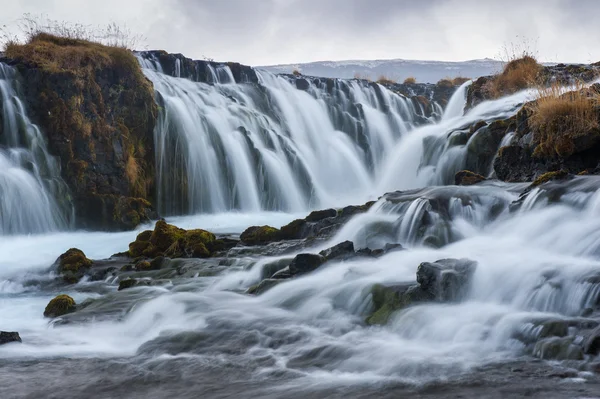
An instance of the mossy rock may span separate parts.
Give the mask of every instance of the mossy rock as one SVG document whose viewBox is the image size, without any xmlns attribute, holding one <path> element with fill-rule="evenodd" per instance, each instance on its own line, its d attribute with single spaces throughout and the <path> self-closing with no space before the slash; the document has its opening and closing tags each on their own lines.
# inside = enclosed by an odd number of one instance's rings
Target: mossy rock
<svg viewBox="0 0 600 399">
<path fill-rule="evenodd" d="M 266 244 L 272 242 L 279 241 L 283 238 L 280 230 L 270 226 L 265 225 L 263 226 L 254 226 L 250 227 L 243 232 L 240 237 L 241 241 L 245 244 L 250 245 L 259 245 Z"/>
<path fill-rule="evenodd" d="M 214 234 L 201 229 L 185 230 L 169 224 L 162 220 L 157 221 L 153 231 L 144 231 L 137 236 L 135 241 L 129 244 L 129 256 L 134 257 L 143 256 L 153 258 L 160 256 L 166 256 L 174 258 L 185 257 L 208 257 L 212 255 L 212 251 L 208 249 L 215 247 L 220 248 L 226 245 L 213 245 L 217 239 Z"/>
<path fill-rule="evenodd" d="M 79 281 L 88 270 L 89 270 L 93 263 L 90 259 L 88 259 L 82 251 L 76 248 L 71 248 L 60 256 L 57 260 L 58 266 L 57 271 L 63 278 L 66 283 L 75 283 Z"/>
<path fill-rule="evenodd" d="M 462 186 L 473 185 L 479 183 L 487 179 L 481 175 L 468 170 L 464 170 L 456 173 L 455 176 L 455 185 L 464 185 Z"/>
<path fill-rule="evenodd" d="M 67 295 L 63 294 L 57 296 L 49 302 L 44 311 L 44 316 L 51 318 L 59 317 L 73 312 L 76 310 L 76 303 L 73 298 Z"/>
<path fill-rule="evenodd" d="M 566 171 L 562 170 L 558 171 L 548 172 L 537 177 L 531 185 L 532 187 L 536 187 L 548 182 L 552 180 L 564 180 L 568 178 L 570 174 Z"/>
<path fill-rule="evenodd" d="M 302 232 L 307 223 L 304 219 L 297 219 L 282 227 L 281 227 L 280 232 L 282 239 L 297 239 L 302 238 Z"/>
</svg>

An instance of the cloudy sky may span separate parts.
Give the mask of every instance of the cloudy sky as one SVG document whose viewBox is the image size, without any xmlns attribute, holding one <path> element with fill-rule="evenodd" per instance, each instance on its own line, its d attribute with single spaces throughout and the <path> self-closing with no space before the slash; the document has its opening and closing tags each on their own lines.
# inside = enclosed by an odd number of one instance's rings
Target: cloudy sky
<svg viewBox="0 0 600 399">
<path fill-rule="evenodd" d="M 52 19 L 95 25 L 116 22 L 145 37 L 144 42 L 148 49 L 162 49 L 195 58 L 209 57 L 219 61 L 236 61 L 251 65 L 263 65 L 328 60 L 367 59 L 385 59 L 396 58 L 457 61 L 486 57 L 497 58 L 505 47 L 528 48 L 536 53 L 540 60 L 554 62 L 594 62 L 600 60 L 600 29 L 596 18 L 600 15 L 600 1 L 595 0 L 257 0 L 17 0 L 4 3 L 0 15 L 0 25 L 7 25 L 10 30 L 24 13 L 43 14 Z"/>
</svg>

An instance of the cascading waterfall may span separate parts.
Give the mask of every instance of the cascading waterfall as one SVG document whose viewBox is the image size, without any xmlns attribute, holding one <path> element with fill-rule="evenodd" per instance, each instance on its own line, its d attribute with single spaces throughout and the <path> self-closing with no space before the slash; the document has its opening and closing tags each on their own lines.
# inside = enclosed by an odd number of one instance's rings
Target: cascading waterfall
<svg viewBox="0 0 600 399">
<path fill-rule="evenodd" d="M 60 176 L 59 164 L 48 152 L 44 138 L 38 127 L 29 120 L 23 102 L 19 99 L 17 74 L 15 69 L 0 62 L 0 102 L 1 110 L 0 151 L 0 235 L 22 233 L 35 233 L 66 228 L 68 224 L 68 211 L 59 205 L 55 199 L 58 196 L 66 199 L 67 193 L 66 187 Z"/>
<path fill-rule="evenodd" d="M 258 71 L 259 84 L 236 84 L 228 66 L 216 68 L 208 66 L 211 85 L 165 75 L 157 62 L 140 58 L 145 73 L 153 81 L 162 110 L 155 134 L 158 183 L 158 205 L 164 214 L 185 213 L 212 213 L 230 210 L 253 211 L 264 210 L 299 211 L 353 201 L 361 201 L 377 194 L 373 183 L 382 172 L 382 160 L 404 134 L 414 127 L 417 112 L 410 101 L 379 86 L 353 81 L 336 80 L 331 88 L 324 82 L 310 83 L 308 90 L 298 90 L 287 78 Z"/>
</svg>

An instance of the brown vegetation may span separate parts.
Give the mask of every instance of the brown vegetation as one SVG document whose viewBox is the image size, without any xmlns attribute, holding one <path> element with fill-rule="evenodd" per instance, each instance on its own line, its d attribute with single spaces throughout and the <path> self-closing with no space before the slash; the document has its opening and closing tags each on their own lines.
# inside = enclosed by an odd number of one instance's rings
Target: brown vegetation
<svg viewBox="0 0 600 399">
<path fill-rule="evenodd" d="M 471 79 L 470 78 L 458 76 L 452 79 L 452 82 L 454 86 L 460 86 Z"/>
<path fill-rule="evenodd" d="M 409 77 L 408 77 L 404 80 L 403 84 L 407 85 L 411 85 L 416 84 L 416 78 L 411 76 Z"/>
<path fill-rule="evenodd" d="M 600 126 L 598 120 L 599 93 L 593 88 L 586 88 L 579 82 L 572 91 L 567 92 L 556 84 L 549 87 L 540 89 L 536 100 L 529 105 L 530 112 L 529 125 L 534 133 L 534 143 L 538 144 L 533 155 L 539 156 L 560 157 L 565 158 L 576 152 L 588 149 L 600 141 Z"/>
<path fill-rule="evenodd" d="M 396 84 L 396 81 L 384 75 L 380 75 L 376 82 L 379 84 L 386 85 Z"/>
<path fill-rule="evenodd" d="M 505 95 L 509 95 L 537 84 L 542 70 L 542 67 L 532 55 L 525 55 L 520 58 L 513 59 L 506 64 L 501 73 L 493 77 L 490 81 L 486 83 L 485 90 L 490 98 L 498 98 Z"/>
</svg>

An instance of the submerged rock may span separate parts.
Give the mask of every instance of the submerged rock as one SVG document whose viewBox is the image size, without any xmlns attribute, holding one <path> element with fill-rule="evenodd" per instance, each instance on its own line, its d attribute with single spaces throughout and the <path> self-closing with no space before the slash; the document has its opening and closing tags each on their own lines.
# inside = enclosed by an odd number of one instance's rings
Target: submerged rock
<svg viewBox="0 0 600 399">
<path fill-rule="evenodd" d="M 57 271 L 63 278 L 65 282 L 73 284 L 78 282 L 92 266 L 93 262 L 85 256 L 85 254 L 80 249 L 72 248 L 59 256 L 55 263 L 57 266 Z"/>
<path fill-rule="evenodd" d="M 9 344 L 7 343 L 16 342 L 22 342 L 21 338 L 18 332 L 10 332 L 0 331 L 0 345 Z"/>
<path fill-rule="evenodd" d="M 53 318 L 65 315 L 66 314 L 74 312 L 76 309 L 76 303 L 73 298 L 67 295 L 63 294 L 57 296 L 49 302 L 44 311 L 44 316 L 46 317 Z"/>
<path fill-rule="evenodd" d="M 477 263 L 468 259 L 444 259 L 434 262 L 424 262 L 420 264 L 417 270 L 417 281 L 420 285 L 421 289 L 426 291 L 432 295 L 437 301 L 457 301 L 462 299 L 465 295 L 467 291 Z"/>
<path fill-rule="evenodd" d="M 326 258 L 322 255 L 309 253 L 303 253 L 297 255 L 289 265 L 289 273 L 293 276 L 304 274 L 314 271 L 324 263 L 326 262 Z"/>
<path fill-rule="evenodd" d="M 444 259 L 434 262 L 422 262 L 417 269 L 417 283 L 410 282 L 393 285 L 376 284 L 370 289 L 373 302 L 373 312 L 365 319 L 368 325 L 386 324 L 393 313 L 416 303 L 457 301 L 462 299 L 470 286 L 471 279 L 476 267 L 476 262 L 468 259 Z"/>
<path fill-rule="evenodd" d="M 482 181 L 486 180 L 486 178 L 479 174 L 472 172 L 468 170 L 464 170 L 456 173 L 455 176 L 455 185 L 463 185 L 463 186 L 476 184 Z"/>
<path fill-rule="evenodd" d="M 573 337 L 549 337 L 551 338 L 542 339 L 537 342 L 533 351 L 533 355 L 542 359 L 549 360 L 582 360 L 584 357 L 581 346 L 573 344 Z"/>
<path fill-rule="evenodd" d="M 265 292 L 275 286 L 283 282 L 285 280 L 281 279 L 264 279 L 259 283 L 254 285 L 249 288 L 248 287 L 247 293 L 251 295 L 259 295 Z"/>
<path fill-rule="evenodd" d="M 148 286 L 152 285 L 152 280 L 128 278 L 130 279 L 126 279 L 119 282 L 118 291 L 120 291 L 131 288 L 139 286 Z"/>
</svg>

